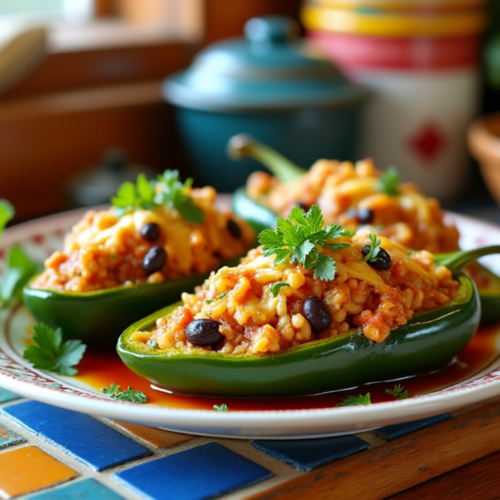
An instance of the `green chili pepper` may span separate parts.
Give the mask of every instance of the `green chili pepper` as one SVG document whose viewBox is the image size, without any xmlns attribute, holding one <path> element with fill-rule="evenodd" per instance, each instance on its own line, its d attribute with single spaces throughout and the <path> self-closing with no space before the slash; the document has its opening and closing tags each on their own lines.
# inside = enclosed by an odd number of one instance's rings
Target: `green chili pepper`
<svg viewBox="0 0 500 500">
<path fill-rule="evenodd" d="M 23 289 L 23 297 L 25 305 L 38 322 L 42 322 L 54 328 L 60 327 L 66 339 L 78 339 L 89 345 L 108 346 L 115 345 L 118 335 L 130 324 L 160 308 L 166 303 L 179 300 L 183 292 L 203 283 L 210 274 L 196 274 L 162 282 L 158 284 L 143 284 L 117 287 L 97 291 L 78 293 L 35 288 L 31 285 L 32 281 Z M 222 263 L 222 265 L 236 265 L 239 259 L 231 259 Z"/>
<path fill-rule="evenodd" d="M 291 162 L 276 151 L 244 134 L 232 137 L 228 144 L 228 155 L 235 160 L 250 157 L 262 162 L 281 182 L 287 182 L 303 175 L 306 171 Z M 270 209 L 249 197 L 244 187 L 237 189 L 233 196 L 232 207 L 234 214 L 244 219 L 258 232 L 268 228 L 275 228 L 279 215 Z M 478 288 L 482 309 L 481 321 L 486 324 L 500 320 L 500 277 L 479 264 L 479 274 L 489 282 L 487 286 Z"/>
<path fill-rule="evenodd" d="M 323 340 L 313 341 L 277 354 L 261 355 L 244 354 L 240 355 L 223 354 L 213 351 L 199 351 L 194 354 L 178 349 L 153 349 L 142 343 L 131 339 L 132 334 L 137 331 L 151 331 L 159 317 L 168 317 L 179 304 L 174 304 L 155 313 L 129 327 L 120 337 L 117 348 L 122 361 L 137 374 L 173 392 L 209 395 L 251 397 L 264 397 L 319 393 L 385 379 L 391 379 L 427 371 L 445 365 L 462 349 L 467 345 L 477 330 L 480 319 L 480 306 L 476 289 L 471 279 L 458 271 L 458 267 L 449 254 L 442 260 L 455 272 L 460 284 L 457 294 L 450 303 L 441 308 L 416 315 L 405 325 L 393 330 L 384 342 L 376 343 L 369 340 L 359 331 Z M 468 256 L 472 260 L 489 253 L 500 253 L 500 246 L 468 252 Z M 463 252 L 457 252 L 457 259 L 463 262 Z M 436 261 L 441 262 L 440 256 L 436 256 Z"/>
</svg>

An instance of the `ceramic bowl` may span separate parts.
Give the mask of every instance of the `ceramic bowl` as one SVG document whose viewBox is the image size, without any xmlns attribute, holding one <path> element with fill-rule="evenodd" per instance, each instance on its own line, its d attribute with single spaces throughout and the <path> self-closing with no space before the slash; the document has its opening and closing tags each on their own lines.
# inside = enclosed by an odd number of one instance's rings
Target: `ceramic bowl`
<svg viewBox="0 0 500 500">
<path fill-rule="evenodd" d="M 163 84 L 163 94 L 166 100 L 175 106 L 178 126 L 198 184 L 209 184 L 226 193 L 244 185 L 251 171 L 263 168 L 252 159 L 237 163 L 227 158 L 225 151 L 228 140 L 235 134 L 246 133 L 274 148 L 302 167 L 308 168 L 319 158 L 354 160 L 361 111 L 367 92 L 348 81 L 334 64 L 298 38 L 298 28 L 295 22 L 287 17 L 252 18 L 245 26 L 246 38 L 220 42 L 211 46 L 199 53 L 190 67 L 169 77 Z"/>
</svg>

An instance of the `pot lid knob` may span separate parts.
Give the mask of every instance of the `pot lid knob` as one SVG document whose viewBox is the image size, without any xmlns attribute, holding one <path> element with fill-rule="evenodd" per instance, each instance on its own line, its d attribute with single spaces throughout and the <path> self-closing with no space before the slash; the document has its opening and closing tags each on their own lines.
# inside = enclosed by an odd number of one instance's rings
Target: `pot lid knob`
<svg viewBox="0 0 500 500">
<path fill-rule="evenodd" d="M 246 38 L 253 43 L 282 43 L 294 40 L 299 37 L 299 27 L 297 22 L 291 18 L 283 16 L 268 16 L 253 18 L 246 22 L 244 30 Z"/>
</svg>

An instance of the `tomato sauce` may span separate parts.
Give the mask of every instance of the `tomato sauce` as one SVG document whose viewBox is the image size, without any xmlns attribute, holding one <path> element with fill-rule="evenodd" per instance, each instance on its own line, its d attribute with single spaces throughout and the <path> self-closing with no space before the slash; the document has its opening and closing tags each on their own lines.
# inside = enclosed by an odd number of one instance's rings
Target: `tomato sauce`
<svg viewBox="0 0 500 500">
<path fill-rule="evenodd" d="M 147 395 L 148 403 L 178 409 L 213 409 L 214 405 L 226 404 L 231 411 L 320 409 L 334 407 L 349 395 L 364 395 L 370 392 L 371 402 L 375 403 L 394 400 L 393 396 L 386 394 L 386 389 L 393 389 L 396 384 L 401 384 L 413 396 L 429 393 L 457 384 L 490 365 L 498 356 L 500 345 L 500 324 L 481 327 L 468 346 L 459 353 L 448 365 L 437 370 L 396 381 L 387 381 L 368 384 L 353 388 L 316 395 L 290 397 L 256 398 L 204 397 L 173 394 L 152 388 L 149 382 L 135 374 L 124 365 L 115 351 L 87 351 L 78 367 L 79 373 L 75 378 L 99 391 L 104 387 L 109 387 L 113 382 L 125 390 L 130 386 L 135 390 L 142 391 Z"/>
</svg>

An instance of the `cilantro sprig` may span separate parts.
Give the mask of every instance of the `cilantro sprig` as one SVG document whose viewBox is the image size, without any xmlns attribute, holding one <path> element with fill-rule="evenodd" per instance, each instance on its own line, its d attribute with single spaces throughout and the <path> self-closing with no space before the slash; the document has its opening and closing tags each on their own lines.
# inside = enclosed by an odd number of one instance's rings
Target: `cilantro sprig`
<svg viewBox="0 0 500 500">
<path fill-rule="evenodd" d="M 149 181 L 143 173 L 138 175 L 136 184 L 128 181 L 121 185 L 116 195 L 112 198 L 111 202 L 115 206 L 118 217 L 136 208 L 142 208 L 148 210 L 152 210 L 156 207 L 165 204 L 179 211 L 180 215 L 188 222 L 199 223 L 204 223 L 204 213 L 202 209 L 193 203 L 188 191 L 192 184 L 191 177 L 183 183 L 181 183 L 178 170 L 167 170 L 155 180 Z"/>
<path fill-rule="evenodd" d="M 135 185 L 131 182 L 128 181 L 123 183 L 118 190 L 117 194 L 111 200 L 112 204 L 116 207 L 116 212 L 118 216 L 121 216 L 127 212 L 135 208 L 142 208 L 148 210 L 152 210 L 158 205 L 155 201 L 155 189 L 153 184 L 148 180 L 144 174 L 139 174 Z"/>
<path fill-rule="evenodd" d="M 387 389 L 385 392 L 390 395 L 391 395 L 396 399 L 400 400 L 402 399 L 406 399 L 410 397 L 408 390 L 405 389 L 404 386 L 400 385 L 401 384 L 396 384 L 394 388 L 395 389 Z"/>
<path fill-rule="evenodd" d="M 101 388 L 101 392 L 106 395 L 115 400 L 124 401 L 140 404 L 144 404 L 147 400 L 147 396 L 143 392 L 132 390 L 130 385 L 126 391 L 121 390 L 120 386 L 112 383 L 110 388 Z"/>
<path fill-rule="evenodd" d="M 390 196 L 396 196 L 398 193 L 398 186 L 400 182 L 401 178 L 400 174 L 396 168 L 391 166 L 380 178 L 378 184 L 378 189 L 384 193 Z"/>
<path fill-rule="evenodd" d="M 314 278 L 329 281 L 334 279 L 336 270 L 335 261 L 332 257 L 320 253 L 319 248 L 326 247 L 333 251 L 350 245 L 346 243 L 336 243 L 327 245 L 328 241 L 345 235 L 344 230 L 341 225 L 333 224 L 325 227 L 321 210 L 314 204 L 307 213 L 300 207 L 294 206 L 288 219 L 278 218 L 276 230 L 266 229 L 260 234 L 259 241 L 263 246 L 265 256 L 275 255 L 274 265 L 284 264 L 288 262 L 301 264 L 308 269 L 314 269 Z"/>
<path fill-rule="evenodd" d="M 36 368 L 54 372 L 60 375 L 75 375 L 79 371 L 74 367 L 78 365 L 87 347 L 79 340 L 68 340 L 63 342 L 62 336 L 62 332 L 60 328 L 54 329 L 43 323 L 38 323 L 34 327 L 33 345 L 28 346 L 23 353 L 23 358 L 29 361 Z"/>
<path fill-rule="evenodd" d="M 368 253 L 364 256 L 364 260 L 368 262 L 375 262 L 382 259 L 378 256 L 381 250 L 380 248 L 381 240 L 374 234 L 370 233 L 368 236 L 370 240 L 370 248 Z"/>
<path fill-rule="evenodd" d="M 222 404 L 220 405 L 214 405 L 213 407 L 214 411 L 222 412 L 226 412 L 230 410 L 226 404 Z"/>
<path fill-rule="evenodd" d="M 191 197 L 187 194 L 187 190 L 191 187 L 193 180 L 189 177 L 183 185 L 179 179 L 179 172 L 176 170 L 166 170 L 163 175 L 158 176 L 157 186 L 159 186 L 158 192 L 155 198 L 156 203 L 161 204 L 166 204 L 172 208 L 177 209 L 181 215 L 187 222 L 200 223 L 204 223 L 204 213 L 202 209 L 193 203 Z"/>
<path fill-rule="evenodd" d="M 2 306 L 9 304 L 13 300 L 22 301 L 22 291 L 27 282 L 39 271 L 39 265 L 31 260 L 19 246 L 15 245 L 9 249 L 6 261 L 6 267 L 0 283 L 0 295 Z"/>
<path fill-rule="evenodd" d="M 367 405 L 371 404 L 370 393 L 365 394 L 367 395 L 359 395 L 357 396 L 351 395 L 346 398 L 340 403 L 335 406 L 339 407 L 348 406 L 363 405 Z"/>
<path fill-rule="evenodd" d="M 285 282 L 274 282 L 270 287 L 270 291 L 273 297 L 276 297 L 279 293 L 282 287 L 290 287 L 290 284 L 289 284 Z"/>
<path fill-rule="evenodd" d="M 9 249 L 6 261 L 6 267 L 0 282 L 0 297 L 1 305 L 5 306 L 13 299 L 18 300 L 22 300 L 22 290 L 24 286 L 29 280 L 38 270 L 38 265 L 34 263 L 18 245 L 15 245 Z M 6 225 L 15 215 L 15 211 L 11 203 L 4 199 L 0 199 L 0 236 Z"/>
</svg>

